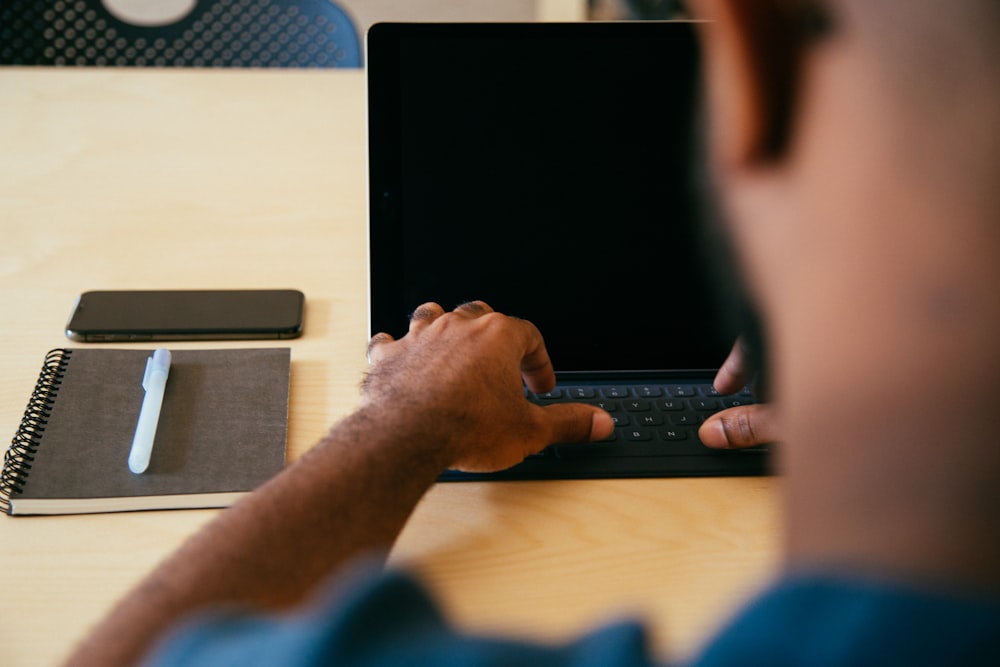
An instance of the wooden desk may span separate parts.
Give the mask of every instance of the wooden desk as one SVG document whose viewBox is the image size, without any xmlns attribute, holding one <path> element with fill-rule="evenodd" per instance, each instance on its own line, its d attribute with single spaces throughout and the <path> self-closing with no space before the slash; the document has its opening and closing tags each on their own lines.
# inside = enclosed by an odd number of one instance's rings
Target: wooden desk
<svg viewBox="0 0 1000 667">
<path fill-rule="evenodd" d="M 69 344 L 61 333 L 76 294 L 84 289 L 118 288 L 296 287 L 307 293 L 306 336 L 291 342 L 293 363 L 288 454 L 297 458 L 355 404 L 366 360 L 364 81 L 360 72 L 28 70 L 0 69 L 0 429 L 13 436 L 47 349 Z M 625 613 L 647 618 L 659 648 L 678 656 L 692 650 L 775 566 L 778 540 L 777 479 L 758 479 L 681 479 L 439 485 L 425 498 L 394 552 L 393 560 L 422 570 L 460 626 L 476 630 L 515 631 L 537 637 L 561 637 Z M 213 516 L 213 511 L 169 511 L 112 515 L 0 518 L 0 664 L 13 667 L 55 665 L 114 601 L 178 543 Z"/>
</svg>

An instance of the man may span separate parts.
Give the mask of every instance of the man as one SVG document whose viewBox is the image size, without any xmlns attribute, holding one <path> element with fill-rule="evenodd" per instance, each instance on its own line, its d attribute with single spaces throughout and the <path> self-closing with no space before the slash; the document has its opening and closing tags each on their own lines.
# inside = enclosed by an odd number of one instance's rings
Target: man
<svg viewBox="0 0 1000 667">
<path fill-rule="evenodd" d="M 1000 413 L 991 405 L 1000 372 L 1000 9 L 995 0 L 702 0 L 694 13 L 712 20 L 701 28 L 707 66 L 708 154 L 723 220 L 764 332 L 774 412 L 784 440 L 785 573 L 696 659 L 697 664 L 987 664 L 1000 629 L 1000 446 Z M 447 465 L 486 471 L 505 467 L 552 442 L 598 440 L 612 429 L 608 414 L 587 405 L 534 406 L 523 399 L 521 377 L 536 392 L 551 388 L 554 378 L 541 335 L 530 323 L 506 317 L 477 302 L 446 312 L 434 303 L 417 308 L 405 338 L 375 335 L 361 405 L 305 457 L 200 532 L 126 598 L 71 659 L 72 664 L 115 665 L 138 661 L 168 631 L 197 611 L 237 604 L 260 612 L 198 621 L 160 647 L 153 664 L 630 664 L 648 664 L 636 626 L 607 627 L 566 646 L 544 647 L 456 636 L 440 618 L 427 594 L 405 575 L 343 572 L 360 555 L 388 551 L 418 499 Z M 702 429 L 705 441 L 718 447 L 774 433 L 771 412 L 713 420 Z M 301 609 L 295 616 L 267 616 L 283 609 Z"/>
</svg>

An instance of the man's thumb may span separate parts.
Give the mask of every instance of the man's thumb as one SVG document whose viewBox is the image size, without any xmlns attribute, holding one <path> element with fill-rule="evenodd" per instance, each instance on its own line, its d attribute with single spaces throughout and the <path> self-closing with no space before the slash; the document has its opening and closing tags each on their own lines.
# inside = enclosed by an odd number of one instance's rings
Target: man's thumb
<svg viewBox="0 0 1000 667">
<path fill-rule="evenodd" d="M 588 442 L 602 440 L 610 436 L 614 428 L 614 423 L 609 413 L 599 408 L 578 403 L 548 405 L 544 409 L 551 426 L 551 443 L 569 443 Z"/>
<path fill-rule="evenodd" d="M 732 448 L 742 448 L 774 442 L 778 437 L 773 409 L 767 404 L 754 404 L 726 409 L 711 416 L 699 428 L 699 437 L 706 446 L 719 449 Z"/>
</svg>

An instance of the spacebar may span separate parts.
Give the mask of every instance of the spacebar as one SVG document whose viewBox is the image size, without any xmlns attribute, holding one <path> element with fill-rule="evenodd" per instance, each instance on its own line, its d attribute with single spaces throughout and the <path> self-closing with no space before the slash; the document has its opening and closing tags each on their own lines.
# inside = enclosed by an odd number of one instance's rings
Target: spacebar
<svg viewBox="0 0 1000 667">
<path fill-rule="evenodd" d="M 598 457 L 642 457 L 661 456 L 724 455 L 726 452 L 709 448 L 696 439 L 677 441 L 641 442 L 605 442 L 555 445 L 553 449 L 559 458 Z"/>
</svg>

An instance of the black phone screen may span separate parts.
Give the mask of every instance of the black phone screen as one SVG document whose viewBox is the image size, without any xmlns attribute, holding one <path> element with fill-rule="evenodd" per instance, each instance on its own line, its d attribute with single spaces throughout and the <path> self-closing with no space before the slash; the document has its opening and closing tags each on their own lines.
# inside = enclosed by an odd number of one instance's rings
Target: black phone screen
<svg viewBox="0 0 1000 667">
<path fill-rule="evenodd" d="M 158 290 L 92 291 L 81 294 L 73 310 L 65 332 L 70 339 L 85 342 L 115 342 L 130 341 L 294 338 L 301 335 L 305 296 L 299 290 Z"/>
</svg>

